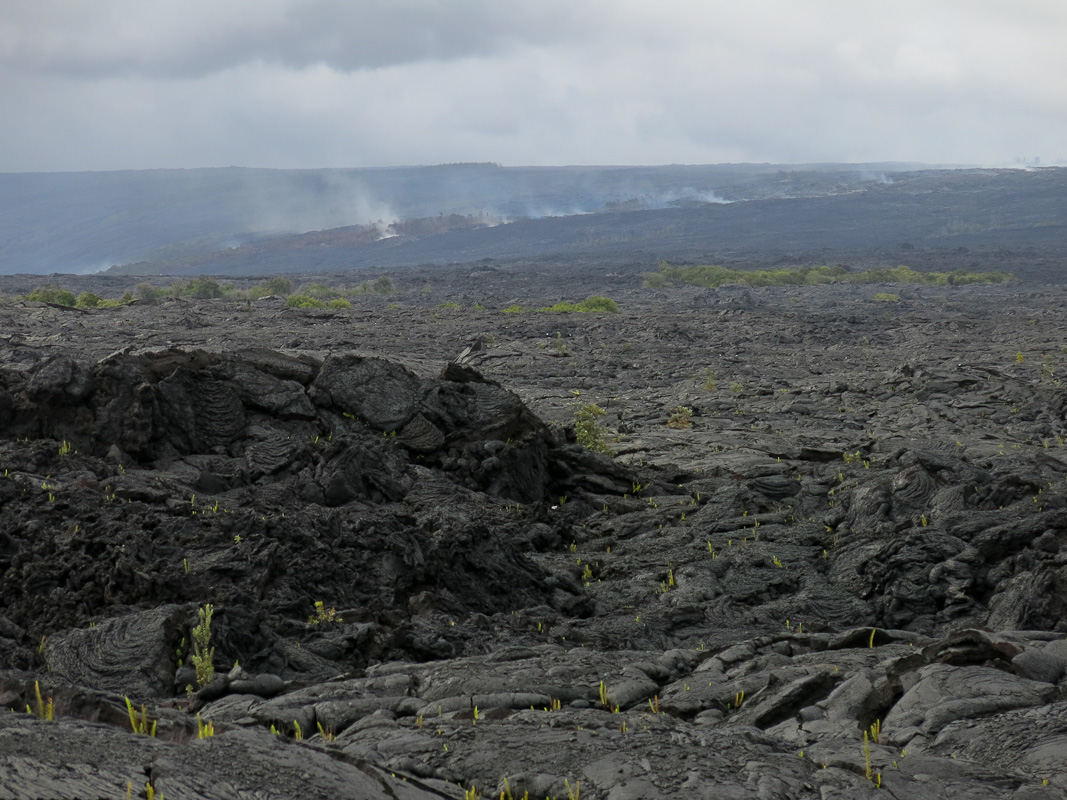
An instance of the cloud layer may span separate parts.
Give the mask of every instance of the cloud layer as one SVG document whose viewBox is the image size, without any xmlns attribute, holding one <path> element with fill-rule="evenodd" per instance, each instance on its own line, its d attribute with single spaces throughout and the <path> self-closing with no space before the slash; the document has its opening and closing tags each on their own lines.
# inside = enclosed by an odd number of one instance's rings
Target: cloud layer
<svg viewBox="0 0 1067 800">
<path fill-rule="evenodd" d="M 0 5 L 0 171 L 108 169 L 240 165 L 278 167 L 363 166 L 493 160 L 508 164 L 907 161 L 1004 164 L 1020 159 L 1067 163 L 1067 47 L 1067 6 L 1059 0 L 955 0 L 858 3 L 853 0 L 758 0 L 746 4 L 706 0 L 543 0 L 501 3 L 482 0 L 189 0 L 146 3 L 142 0 L 36 1 Z"/>
</svg>

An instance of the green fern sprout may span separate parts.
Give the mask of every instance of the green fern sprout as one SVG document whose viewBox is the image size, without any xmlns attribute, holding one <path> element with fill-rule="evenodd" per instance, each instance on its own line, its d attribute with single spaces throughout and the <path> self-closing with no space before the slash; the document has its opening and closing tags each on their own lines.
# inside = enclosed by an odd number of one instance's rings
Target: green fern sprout
<svg viewBox="0 0 1067 800">
<path fill-rule="evenodd" d="M 214 679 L 215 673 L 213 663 L 215 648 L 210 647 L 211 631 L 211 624 L 213 609 L 211 603 L 198 610 L 199 624 L 192 630 L 194 653 L 190 658 L 195 668 L 198 685 L 202 687 L 208 684 Z"/>
<path fill-rule="evenodd" d="M 149 728 L 147 714 L 145 705 L 141 705 L 140 715 L 127 696 L 125 700 L 131 725 L 131 729 L 133 733 L 155 737 L 156 735 L 158 720 L 153 720 Z"/>
<path fill-rule="evenodd" d="M 46 702 L 42 695 L 39 682 L 35 680 L 35 709 L 27 705 L 26 710 L 28 714 L 35 715 L 41 720 L 50 721 L 54 721 L 54 705 L 53 698 L 49 697 Z"/>
<path fill-rule="evenodd" d="M 215 735 L 215 730 L 213 721 L 203 722 L 199 713 L 197 714 L 198 732 L 198 738 L 202 739 L 212 737 Z"/>
<path fill-rule="evenodd" d="M 315 614 L 308 618 L 308 624 L 320 624 L 337 622 L 338 623 L 343 622 L 342 618 L 336 616 L 336 608 L 326 609 L 323 601 L 319 600 L 314 602 Z"/>
</svg>

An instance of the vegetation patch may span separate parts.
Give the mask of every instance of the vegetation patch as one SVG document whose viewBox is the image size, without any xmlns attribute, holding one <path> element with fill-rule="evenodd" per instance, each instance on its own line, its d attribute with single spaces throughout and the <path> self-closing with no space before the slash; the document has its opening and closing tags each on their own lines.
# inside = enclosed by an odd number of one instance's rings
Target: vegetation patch
<svg viewBox="0 0 1067 800">
<path fill-rule="evenodd" d="M 673 267 L 662 261 L 658 272 L 646 276 L 646 286 L 663 286 L 668 280 L 709 288 L 716 288 L 727 285 L 742 285 L 752 287 L 783 286 L 809 286 L 836 283 L 850 283 L 865 284 L 888 283 L 933 286 L 958 286 L 978 284 L 996 284 L 1013 280 L 1013 274 L 1000 272 L 969 272 L 961 270 L 949 272 L 920 272 L 904 265 L 893 268 L 878 268 L 852 273 L 842 266 L 817 266 L 792 269 L 762 270 L 743 270 L 711 265 Z"/>
<path fill-rule="evenodd" d="M 25 300 L 37 302 L 41 302 L 67 306 L 75 306 L 76 299 L 73 293 L 67 290 L 52 286 L 50 283 L 43 286 L 37 287 L 24 297 Z"/>
<path fill-rule="evenodd" d="M 592 295 L 578 303 L 567 301 L 562 301 L 551 306 L 539 308 L 538 311 L 545 312 L 589 312 L 618 313 L 619 309 L 615 300 L 601 296 Z"/>
<path fill-rule="evenodd" d="M 304 294 L 293 294 L 288 297 L 285 304 L 290 307 L 301 308 L 324 308 L 328 306 L 323 300 Z"/>
<path fill-rule="evenodd" d="M 596 404 L 583 404 L 576 409 L 574 427 L 577 442 L 588 449 L 610 456 L 614 456 L 614 452 L 608 443 L 606 433 L 601 424 L 600 418 L 606 414 L 605 410 Z"/>
</svg>

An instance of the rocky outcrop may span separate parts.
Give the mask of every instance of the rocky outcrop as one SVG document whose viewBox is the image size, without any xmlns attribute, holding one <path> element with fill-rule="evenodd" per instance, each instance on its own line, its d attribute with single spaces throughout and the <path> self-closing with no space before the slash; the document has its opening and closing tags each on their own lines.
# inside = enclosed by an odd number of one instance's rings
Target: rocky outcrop
<svg viewBox="0 0 1067 800">
<path fill-rule="evenodd" d="M 737 797 L 983 797 L 1064 798 L 1066 460 L 1060 453 L 1067 430 L 1054 331 L 1067 328 L 1061 305 L 1004 291 L 995 304 L 976 292 L 873 309 L 856 287 L 839 287 L 828 301 L 804 289 L 772 302 L 757 290 L 678 294 L 674 311 L 586 316 L 399 311 L 385 318 L 263 307 L 245 322 L 228 305 L 131 307 L 76 315 L 0 306 L 0 325 L 13 332 L 0 351 L 0 703 L 18 713 L 0 715 L 0 796 L 120 796 L 152 786 L 167 797 L 281 793 L 303 796 L 490 797 Z M 571 426 L 576 409 L 595 401 L 610 456 L 581 447 Z M 211 603 L 214 679 L 198 681 L 192 632 Z M 158 725 L 156 738 L 132 734 L 126 698 Z M 115 333 L 118 314 L 142 334 L 135 347 Z M 200 740 L 196 714 L 217 736 Z M 460 365 L 448 357 L 476 339 Z"/>
</svg>

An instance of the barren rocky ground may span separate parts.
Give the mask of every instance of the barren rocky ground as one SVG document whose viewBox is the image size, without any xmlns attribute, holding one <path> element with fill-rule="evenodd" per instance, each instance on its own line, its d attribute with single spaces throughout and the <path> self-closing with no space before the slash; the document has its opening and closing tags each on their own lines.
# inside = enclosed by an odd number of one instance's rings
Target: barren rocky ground
<svg viewBox="0 0 1067 800">
<path fill-rule="evenodd" d="M 289 309 L 280 301 L 171 300 L 86 311 L 8 300 L 0 311 L 0 708 L 0 798 L 160 796 L 350 798 L 574 797 L 589 798 L 1067 798 L 1067 311 L 1062 287 L 893 288 L 900 302 L 873 301 L 876 285 L 773 289 L 642 289 L 636 275 L 467 269 L 407 276 L 409 291 L 394 297 L 359 296 L 351 309 Z M 501 313 L 500 307 L 582 299 L 590 290 L 619 300 L 619 314 Z M 194 628 L 209 603 L 215 679 L 200 687 L 192 664 Z M 611 457 L 576 443 L 575 413 L 592 403 Z M 155 737 L 132 733 L 126 698 L 158 724 Z M 199 739 L 197 715 L 216 735 Z"/>
</svg>

